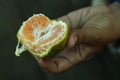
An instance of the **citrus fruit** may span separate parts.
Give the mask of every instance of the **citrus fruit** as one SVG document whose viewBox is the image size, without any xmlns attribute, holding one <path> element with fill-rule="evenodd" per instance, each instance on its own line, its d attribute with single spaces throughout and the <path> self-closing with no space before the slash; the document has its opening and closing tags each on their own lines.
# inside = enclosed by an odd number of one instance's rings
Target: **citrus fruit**
<svg viewBox="0 0 120 80">
<path fill-rule="evenodd" d="M 48 17 L 43 14 L 38 14 L 34 15 L 24 22 L 23 23 L 19 30 L 17 34 L 18 42 L 15 53 L 17 55 L 15 56 L 20 56 L 20 54 L 24 51 L 28 50 L 32 55 L 37 56 L 43 58 L 54 54 L 59 52 L 63 50 L 66 45 L 66 44 L 68 37 L 68 27 L 66 23 L 62 21 L 58 21 L 49 19 Z M 21 42 L 21 47 L 20 45 Z"/>
</svg>

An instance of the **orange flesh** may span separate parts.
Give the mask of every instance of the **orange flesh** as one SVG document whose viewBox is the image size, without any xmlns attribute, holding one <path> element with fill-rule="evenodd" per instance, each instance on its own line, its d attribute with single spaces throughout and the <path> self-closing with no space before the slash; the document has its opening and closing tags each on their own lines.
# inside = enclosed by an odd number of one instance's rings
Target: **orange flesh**
<svg viewBox="0 0 120 80">
<path fill-rule="evenodd" d="M 34 41 L 34 37 L 32 31 L 33 33 L 33 28 L 38 28 L 40 25 L 41 29 L 47 28 L 45 27 L 48 25 L 49 21 L 45 16 L 36 16 L 32 18 L 28 21 L 27 22 L 25 25 L 24 30 L 23 28 L 23 33 L 26 38 L 31 41 Z"/>
<path fill-rule="evenodd" d="M 53 28 L 52 32 L 54 33 L 51 33 L 55 35 L 50 35 L 52 36 L 45 38 L 47 39 L 41 40 L 39 41 L 39 45 L 40 43 L 41 45 L 46 43 L 46 44 L 53 40 L 59 35 L 62 30 L 62 27 L 58 25 L 57 25 Z M 46 50 L 44 49 L 46 49 L 53 44 L 54 44 L 62 38 L 63 34 L 61 36 L 54 41 L 54 43 L 51 43 L 47 45 L 41 46 L 44 48 L 42 49 L 39 48 L 39 52 L 42 52 Z"/>
<path fill-rule="evenodd" d="M 21 35 L 19 35 L 21 40 L 23 43 L 24 44 L 26 44 L 30 46 L 32 51 L 36 52 L 41 53 L 45 52 L 49 47 L 50 46 L 54 44 L 60 40 L 64 34 L 62 34 L 64 31 L 63 30 L 64 27 L 63 26 L 59 24 L 53 27 L 51 31 L 50 32 L 49 34 L 49 28 L 48 31 L 48 32 L 46 32 L 42 32 L 42 30 L 44 31 L 45 28 L 48 27 L 49 23 L 50 25 L 50 21 L 46 16 L 42 15 L 36 15 L 38 16 L 33 16 L 33 17 L 26 21 L 23 27 L 24 27 L 22 33 L 23 33 L 22 37 Z M 44 38 L 41 38 L 38 42 L 37 44 L 33 45 L 32 46 L 32 41 L 33 43 L 36 39 L 36 37 L 33 33 L 36 28 L 38 32 L 36 33 L 41 33 L 42 36 L 39 36 L 42 37 L 43 35 L 43 37 L 48 33 L 48 36 Z M 59 34 L 61 34 L 61 35 L 59 37 Z M 41 46 L 42 45 L 44 46 Z"/>
</svg>

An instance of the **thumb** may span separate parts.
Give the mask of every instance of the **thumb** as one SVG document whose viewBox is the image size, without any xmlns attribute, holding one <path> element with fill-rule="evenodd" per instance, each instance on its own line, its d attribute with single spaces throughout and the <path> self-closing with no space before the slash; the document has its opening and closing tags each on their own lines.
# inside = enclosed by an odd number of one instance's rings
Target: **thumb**
<svg viewBox="0 0 120 80">
<path fill-rule="evenodd" d="M 100 48 L 101 50 L 101 48 L 98 43 L 96 43 L 98 39 L 97 39 L 96 35 L 98 34 L 92 33 L 94 32 L 90 29 L 79 29 L 72 31 L 70 35 L 68 43 L 68 47 L 72 48 L 72 46 L 73 48 L 76 44 L 79 51 L 81 58 L 79 59 L 83 58 L 81 59 L 84 60 L 91 56 L 93 53 L 94 55 L 94 52 L 98 51 Z"/>
<path fill-rule="evenodd" d="M 72 47 L 76 44 L 85 44 L 83 43 L 92 44 L 96 44 L 99 40 L 99 38 L 98 31 L 96 31 L 92 29 L 88 28 L 90 29 L 77 29 L 72 31 L 69 38 L 68 46 L 71 47 Z"/>
</svg>

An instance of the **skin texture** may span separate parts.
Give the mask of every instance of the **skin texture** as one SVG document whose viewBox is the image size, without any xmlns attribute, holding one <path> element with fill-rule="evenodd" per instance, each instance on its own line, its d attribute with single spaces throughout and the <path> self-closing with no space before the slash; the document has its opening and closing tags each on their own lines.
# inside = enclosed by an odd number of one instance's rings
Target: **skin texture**
<svg viewBox="0 0 120 80">
<path fill-rule="evenodd" d="M 62 52 L 57 55 L 53 56 L 55 57 L 42 59 L 36 57 L 36 59 L 41 67 L 45 68 L 44 69 L 53 73 L 59 73 L 69 69 L 70 68 L 76 64 L 81 62 L 85 60 L 91 56 L 95 55 L 95 52 L 100 50 L 104 48 L 105 46 L 111 42 L 112 42 L 120 38 L 120 5 L 116 3 L 115 3 L 108 6 L 97 6 L 89 7 L 77 10 L 70 13 L 62 17 L 58 18 L 58 20 L 62 20 L 66 22 L 68 24 L 70 32 L 70 34 L 67 46 L 66 47 Z"/>
</svg>

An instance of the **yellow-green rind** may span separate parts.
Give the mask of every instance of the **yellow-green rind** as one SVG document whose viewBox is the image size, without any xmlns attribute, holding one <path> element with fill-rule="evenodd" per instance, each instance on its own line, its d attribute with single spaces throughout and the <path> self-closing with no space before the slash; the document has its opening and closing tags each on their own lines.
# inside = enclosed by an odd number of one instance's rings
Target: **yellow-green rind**
<svg viewBox="0 0 120 80">
<path fill-rule="evenodd" d="M 55 43 L 55 44 L 50 47 L 48 48 L 50 49 L 46 49 L 48 50 L 44 53 L 36 53 L 32 51 L 29 49 L 27 49 L 33 56 L 43 58 L 51 56 L 56 54 L 62 51 L 65 47 L 66 46 L 69 35 L 69 31 L 68 26 L 65 22 L 65 32 L 63 38 L 59 41 Z M 22 41 L 20 41 L 18 33 L 17 32 L 17 37 L 18 39 L 21 43 L 22 45 Z M 51 22 L 54 22 L 54 24 L 58 23 L 54 20 Z M 18 32 L 19 32 L 19 31 L 18 30 Z"/>
</svg>

